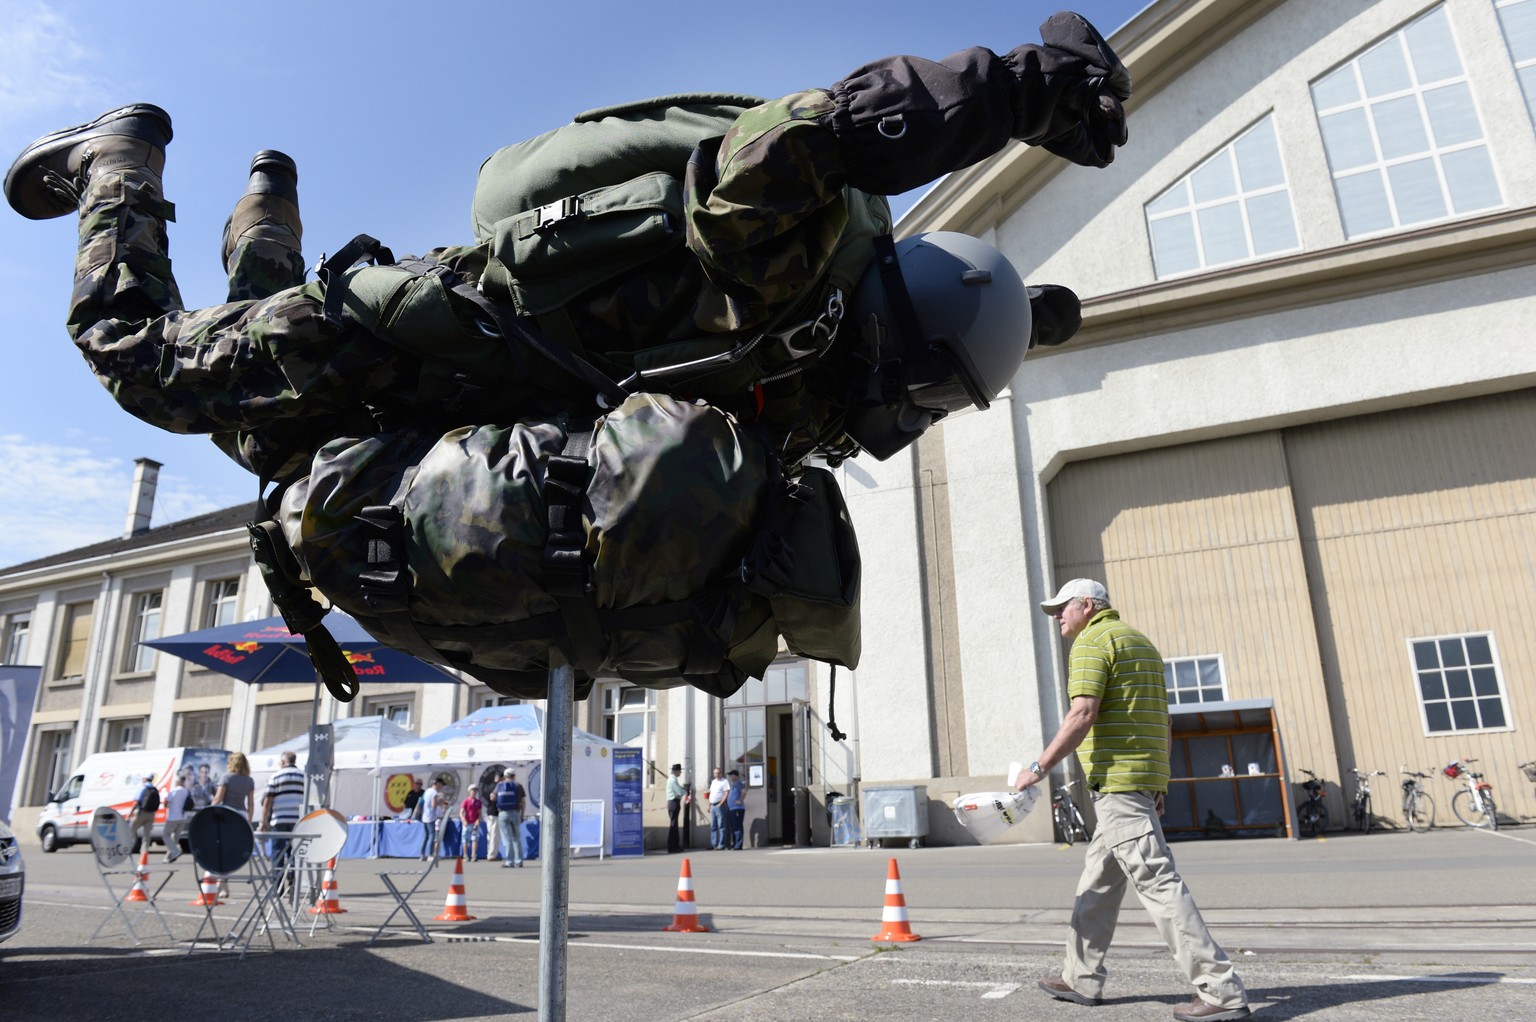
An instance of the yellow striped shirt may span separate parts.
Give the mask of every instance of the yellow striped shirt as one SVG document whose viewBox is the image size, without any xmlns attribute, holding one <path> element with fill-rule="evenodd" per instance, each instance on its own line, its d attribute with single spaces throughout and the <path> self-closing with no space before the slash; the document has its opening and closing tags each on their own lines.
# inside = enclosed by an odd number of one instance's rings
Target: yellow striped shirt
<svg viewBox="0 0 1536 1022">
<path fill-rule="evenodd" d="M 1097 719 L 1077 751 L 1090 787 L 1103 792 L 1166 791 L 1169 777 L 1168 716 L 1166 686 L 1161 655 L 1144 634 L 1119 620 L 1119 613 L 1109 608 L 1096 614 L 1076 637 L 1069 654 L 1068 696 L 1094 696 L 1102 701 Z"/>
</svg>

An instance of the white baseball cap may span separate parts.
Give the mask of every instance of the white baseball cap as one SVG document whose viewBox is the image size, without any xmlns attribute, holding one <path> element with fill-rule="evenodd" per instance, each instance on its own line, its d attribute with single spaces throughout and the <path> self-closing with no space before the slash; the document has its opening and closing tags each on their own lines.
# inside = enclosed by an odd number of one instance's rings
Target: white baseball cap
<svg viewBox="0 0 1536 1022">
<path fill-rule="evenodd" d="M 1075 578 L 1063 584 L 1053 599 L 1041 603 L 1040 607 L 1045 614 L 1053 616 L 1070 600 L 1083 597 L 1110 602 L 1106 588 L 1100 583 L 1094 580 L 1085 578 Z"/>
</svg>

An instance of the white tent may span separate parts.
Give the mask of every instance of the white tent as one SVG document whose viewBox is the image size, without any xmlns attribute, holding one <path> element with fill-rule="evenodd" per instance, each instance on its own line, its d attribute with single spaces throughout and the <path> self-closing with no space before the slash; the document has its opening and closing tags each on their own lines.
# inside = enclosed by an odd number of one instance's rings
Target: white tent
<svg viewBox="0 0 1536 1022">
<path fill-rule="evenodd" d="M 382 753 L 395 746 L 416 741 L 417 735 L 382 716 L 340 718 L 334 722 L 333 768 L 330 805 L 345 815 L 375 815 L 381 811 L 382 789 L 378 768 Z M 249 758 L 259 797 L 272 773 L 279 769 L 281 753 L 288 751 L 296 753 L 297 766 L 303 770 L 309 757 L 309 737 L 307 732 L 290 740 L 252 754 Z"/>
<path fill-rule="evenodd" d="M 483 708 L 422 739 L 384 749 L 379 760 L 386 777 L 397 769 L 426 780 L 442 776 L 455 782 L 454 794 L 461 799 L 469 786 L 477 783 L 488 766 L 515 768 L 535 807 L 542 805 L 542 761 L 545 741 L 544 710 L 530 704 Z M 602 802 L 602 830 L 604 854 L 613 853 L 614 749 L 622 747 L 617 743 L 573 727 L 572 802 Z M 393 777 L 386 784 L 397 787 Z"/>
</svg>

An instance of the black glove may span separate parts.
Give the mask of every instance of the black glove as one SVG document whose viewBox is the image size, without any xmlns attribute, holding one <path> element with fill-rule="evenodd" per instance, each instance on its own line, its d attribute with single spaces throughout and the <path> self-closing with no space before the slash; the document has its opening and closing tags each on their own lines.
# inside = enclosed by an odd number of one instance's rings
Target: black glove
<svg viewBox="0 0 1536 1022">
<path fill-rule="evenodd" d="M 1003 56 L 1019 82 L 1013 104 L 1015 119 L 1013 137 L 1030 145 L 1037 145 L 1080 165 L 1102 167 L 1114 161 L 1114 148 L 1125 145 L 1128 135 L 1122 101 L 1131 97 L 1131 75 L 1098 31 L 1078 14 L 1060 11 L 1041 25 L 1042 44 L 1025 44 Z"/>
<path fill-rule="evenodd" d="M 1082 322 L 1080 301 L 1075 292 L 1065 286 L 1048 284 L 1044 285 L 1028 285 L 1027 290 L 1031 308 L 1031 332 L 1029 347 L 1033 348 L 1038 345 L 1057 346 L 1071 339 L 1078 331 Z"/>
</svg>

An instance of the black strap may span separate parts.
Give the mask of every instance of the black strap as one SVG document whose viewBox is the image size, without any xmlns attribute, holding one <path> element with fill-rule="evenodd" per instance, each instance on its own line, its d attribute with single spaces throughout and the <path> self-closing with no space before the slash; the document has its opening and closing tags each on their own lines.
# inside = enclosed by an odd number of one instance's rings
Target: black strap
<svg viewBox="0 0 1536 1022">
<path fill-rule="evenodd" d="M 826 725 L 833 740 L 839 742 L 845 741 L 847 735 L 837 728 L 835 717 L 835 690 L 837 667 L 835 663 L 830 665 L 831 669 L 829 684 L 828 709 L 828 717 Z"/>
<path fill-rule="evenodd" d="M 345 293 L 344 289 L 332 286 L 337 277 L 365 257 L 380 265 L 393 264 L 395 260 L 392 251 L 367 234 L 360 234 L 347 243 L 334 255 L 324 260 L 317 271 L 317 277 L 324 288 L 323 318 L 327 325 L 337 330 L 343 326 L 342 304 Z"/>
<path fill-rule="evenodd" d="M 924 349 L 922 340 L 920 323 L 902 274 L 891 234 L 880 234 L 871 239 L 888 307 L 893 316 L 901 356 L 894 360 L 881 353 L 881 362 L 898 360 L 903 356 L 911 357 Z"/>
<path fill-rule="evenodd" d="M 543 560 L 546 589 L 556 601 L 564 627 L 562 636 L 555 639 L 558 647 L 572 665 L 591 678 L 606 655 L 606 641 L 595 603 L 590 569 L 585 556 L 586 535 L 582 517 L 582 505 L 591 472 L 585 457 L 593 439 L 591 424 L 585 429 L 570 427 L 562 453 L 547 459 L 544 491 L 548 512 L 548 532 Z"/>
<path fill-rule="evenodd" d="M 406 531 L 402 508 L 392 505 L 364 506 L 356 518 L 363 527 L 366 538 L 366 570 L 359 574 L 364 604 L 381 619 L 390 632 L 392 639 L 413 655 L 428 662 L 440 662 L 441 656 L 420 633 L 409 611 L 410 579 L 406 555 Z"/>
</svg>

